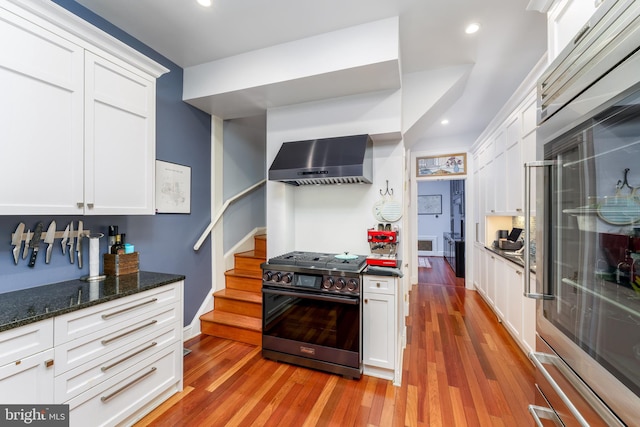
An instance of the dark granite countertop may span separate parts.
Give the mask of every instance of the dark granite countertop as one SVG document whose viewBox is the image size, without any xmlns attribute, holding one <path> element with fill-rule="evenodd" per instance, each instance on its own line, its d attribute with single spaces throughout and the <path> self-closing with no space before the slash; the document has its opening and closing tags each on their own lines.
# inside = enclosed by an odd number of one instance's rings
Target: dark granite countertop
<svg viewBox="0 0 640 427">
<path fill-rule="evenodd" d="M 0 294 L 0 332 L 95 305 L 179 281 L 184 280 L 185 276 L 172 274 L 148 272 L 142 272 L 118 276 L 111 276 L 99 281 L 89 282 L 78 279 Z"/>
<path fill-rule="evenodd" d="M 508 260 L 517 265 L 524 268 L 524 258 L 522 254 L 517 254 L 513 251 L 506 251 L 498 248 L 485 246 L 486 249 L 494 253 L 503 258 Z M 530 265 L 530 270 L 532 273 L 536 273 L 535 257 L 532 257 Z"/>
</svg>

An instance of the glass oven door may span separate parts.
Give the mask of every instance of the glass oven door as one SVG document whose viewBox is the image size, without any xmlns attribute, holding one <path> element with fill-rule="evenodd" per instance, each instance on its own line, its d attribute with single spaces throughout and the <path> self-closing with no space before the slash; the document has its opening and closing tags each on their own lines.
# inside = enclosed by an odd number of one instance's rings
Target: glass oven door
<svg viewBox="0 0 640 427">
<path fill-rule="evenodd" d="M 297 357 L 350 367 L 359 370 L 361 365 L 361 305 L 359 296 L 343 296 L 311 291 L 270 288 L 263 285 L 263 348 Z"/>
</svg>

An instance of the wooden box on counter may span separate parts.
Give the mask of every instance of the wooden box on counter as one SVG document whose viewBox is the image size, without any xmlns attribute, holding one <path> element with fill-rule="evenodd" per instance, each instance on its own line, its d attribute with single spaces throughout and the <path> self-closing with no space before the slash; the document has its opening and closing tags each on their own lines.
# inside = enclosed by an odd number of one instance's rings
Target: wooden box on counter
<svg viewBox="0 0 640 427">
<path fill-rule="evenodd" d="M 137 251 L 129 254 L 104 254 L 104 274 L 108 276 L 117 276 L 139 272 L 139 257 Z"/>
</svg>

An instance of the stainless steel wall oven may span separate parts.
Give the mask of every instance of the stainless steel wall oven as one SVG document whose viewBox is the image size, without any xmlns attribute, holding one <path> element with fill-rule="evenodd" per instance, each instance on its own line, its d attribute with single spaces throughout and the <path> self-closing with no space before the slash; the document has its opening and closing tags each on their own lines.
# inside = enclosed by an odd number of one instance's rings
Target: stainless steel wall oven
<svg viewBox="0 0 640 427">
<path fill-rule="evenodd" d="M 526 233 L 527 244 L 535 237 L 537 241 L 537 266 L 536 289 L 526 282 L 525 295 L 538 299 L 536 325 L 538 336 L 537 349 L 529 356 L 537 368 L 537 385 L 541 395 L 529 409 L 540 426 L 545 417 L 560 425 L 592 426 L 640 425 L 640 2 L 628 0 L 611 0 L 603 3 L 580 37 L 554 61 L 539 81 L 538 87 L 540 114 L 538 133 L 538 158 L 545 159 L 526 166 L 527 205 L 536 191 L 536 236 Z M 536 168 L 539 172 L 535 181 L 530 178 Z"/>
<path fill-rule="evenodd" d="M 361 332 L 362 310 L 360 290 L 362 270 L 365 266 L 365 257 L 346 254 L 332 254 L 301 252 L 293 252 L 270 259 L 262 265 L 263 273 L 263 356 L 269 359 L 286 362 L 341 375 L 350 378 L 360 378 L 362 371 L 362 336 Z"/>
</svg>

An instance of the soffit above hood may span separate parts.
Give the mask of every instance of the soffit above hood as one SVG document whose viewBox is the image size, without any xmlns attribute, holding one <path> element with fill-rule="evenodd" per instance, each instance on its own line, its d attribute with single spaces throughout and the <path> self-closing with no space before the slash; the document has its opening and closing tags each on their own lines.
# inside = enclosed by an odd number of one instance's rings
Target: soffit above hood
<svg viewBox="0 0 640 427">
<path fill-rule="evenodd" d="M 269 170 L 269 180 L 277 181 L 296 186 L 305 185 L 365 183 L 372 183 L 372 167 L 373 159 L 372 150 L 373 144 L 369 134 L 358 135 L 290 142 L 283 143 Z"/>
</svg>

